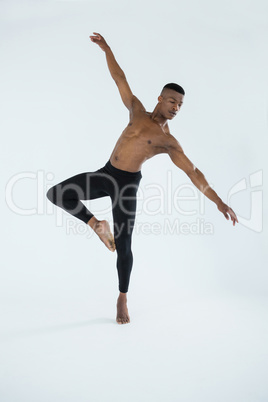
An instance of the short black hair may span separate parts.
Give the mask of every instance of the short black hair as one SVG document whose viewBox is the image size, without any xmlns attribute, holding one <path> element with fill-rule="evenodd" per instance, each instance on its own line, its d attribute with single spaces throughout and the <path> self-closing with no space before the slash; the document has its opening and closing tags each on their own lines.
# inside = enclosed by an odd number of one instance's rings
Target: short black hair
<svg viewBox="0 0 268 402">
<path fill-rule="evenodd" d="M 183 88 L 179 85 L 175 83 L 170 83 L 166 84 L 163 88 L 161 94 L 167 87 L 167 89 L 171 89 L 183 95 L 185 95 L 185 92 Z"/>
</svg>

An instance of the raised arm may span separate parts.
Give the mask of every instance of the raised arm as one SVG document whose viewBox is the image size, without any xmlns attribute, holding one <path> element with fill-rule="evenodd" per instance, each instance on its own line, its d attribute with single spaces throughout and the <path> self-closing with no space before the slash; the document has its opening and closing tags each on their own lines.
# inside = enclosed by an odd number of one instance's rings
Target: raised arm
<svg viewBox="0 0 268 402">
<path fill-rule="evenodd" d="M 134 96 L 130 88 L 123 70 L 121 69 L 116 60 L 111 49 L 110 48 L 103 37 L 99 33 L 93 32 L 94 36 L 90 36 L 91 41 L 99 45 L 100 48 L 105 52 L 107 64 L 111 75 L 115 82 L 118 88 L 123 102 L 126 107 L 132 112 L 133 106 L 138 104 L 141 107 L 143 107 L 139 100 Z"/>
<path fill-rule="evenodd" d="M 222 201 L 215 191 L 210 187 L 204 175 L 188 158 L 184 153 L 182 148 L 178 141 L 171 134 L 168 137 L 167 152 L 174 164 L 185 172 L 191 180 L 196 187 L 208 198 L 216 204 L 219 211 L 222 212 L 226 219 L 229 220 L 229 214 L 234 226 L 236 222 L 239 223 L 236 215 L 232 209 Z"/>
</svg>

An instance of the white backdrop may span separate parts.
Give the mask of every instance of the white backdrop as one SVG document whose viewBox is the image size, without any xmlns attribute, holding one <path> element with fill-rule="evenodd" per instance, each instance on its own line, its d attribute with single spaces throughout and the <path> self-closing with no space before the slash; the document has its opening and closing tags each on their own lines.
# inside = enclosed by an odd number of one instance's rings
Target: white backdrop
<svg viewBox="0 0 268 402">
<path fill-rule="evenodd" d="M 0 3 L 1 20 L 1 182 L 3 193 L 1 204 L 2 215 L 1 314 L 1 401 L 132 401 L 207 401 L 263 402 L 268 400 L 267 372 L 267 215 L 264 210 L 265 198 L 268 102 L 267 95 L 267 5 L 265 1 L 158 1 L 57 1 L 16 2 L 7 0 Z M 98 169 L 107 162 L 118 137 L 128 122 L 128 115 L 106 65 L 104 53 L 88 39 L 93 31 L 100 32 L 110 45 L 134 92 L 149 111 L 153 110 L 162 87 L 169 82 L 181 84 L 187 93 L 179 116 L 170 123 L 171 132 L 180 142 L 186 154 L 202 172 L 224 202 L 228 202 L 237 214 L 240 223 L 233 227 L 207 198 L 204 203 L 198 191 L 195 199 L 177 199 L 176 194 L 194 197 L 195 187 L 181 188 L 191 183 L 187 176 L 174 165 L 167 155 L 159 155 L 143 165 L 133 246 L 134 261 L 128 297 L 131 324 L 120 326 L 115 323 L 115 307 L 118 290 L 115 254 L 110 253 L 83 223 L 60 211 L 46 200 L 46 191 L 50 186 L 78 173 Z M 112 220 L 109 199 L 86 203 L 97 217 Z"/>
</svg>

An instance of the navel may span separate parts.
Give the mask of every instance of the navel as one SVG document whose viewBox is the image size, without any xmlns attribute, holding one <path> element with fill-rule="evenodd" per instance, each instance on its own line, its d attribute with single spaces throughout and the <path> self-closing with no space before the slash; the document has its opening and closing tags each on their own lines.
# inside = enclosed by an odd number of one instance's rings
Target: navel
<svg viewBox="0 0 268 402">
<path fill-rule="evenodd" d="M 151 144 L 151 140 L 146 141 L 149 143 L 147 144 Z"/>
<path fill-rule="evenodd" d="M 118 156 L 115 156 L 115 160 L 117 161 L 119 159 Z"/>
</svg>

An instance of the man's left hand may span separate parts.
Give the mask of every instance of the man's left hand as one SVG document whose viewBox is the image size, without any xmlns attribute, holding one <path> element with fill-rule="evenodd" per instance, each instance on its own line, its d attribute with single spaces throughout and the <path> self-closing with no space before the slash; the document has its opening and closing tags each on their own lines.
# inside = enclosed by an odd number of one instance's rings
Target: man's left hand
<svg viewBox="0 0 268 402">
<path fill-rule="evenodd" d="M 223 213 L 226 219 L 229 220 L 229 214 L 233 224 L 234 227 L 236 222 L 238 223 L 238 220 L 236 215 L 234 211 L 227 205 L 221 201 L 217 204 L 217 206 L 218 210 Z"/>
</svg>

